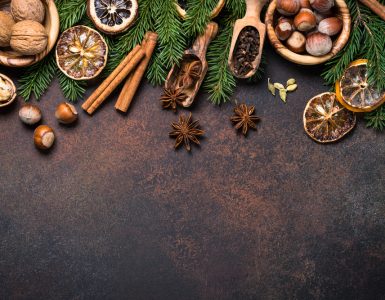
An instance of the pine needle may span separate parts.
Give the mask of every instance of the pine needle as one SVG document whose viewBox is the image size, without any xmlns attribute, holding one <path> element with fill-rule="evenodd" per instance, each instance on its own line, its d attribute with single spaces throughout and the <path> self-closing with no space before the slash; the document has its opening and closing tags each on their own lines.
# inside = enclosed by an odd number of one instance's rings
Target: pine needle
<svg viewBox="0 0 385 300">
<path fill-rule="evenodd" d="M 54 55 L 51 53 L 39 62 L 30 67 L 24 69 L 20 80 L 19 81 L 19 86 L 18 90 L 19 94 L 23 97 L 25 101 L 29 101 L 32 95 L 34 96 L 36 100 L 39 100 L 40 98 L 49 87 L 55 75 L 57 67 Z"/>
<path fill-rule="evenodd" d="M 187 18 L 184 23 L 184 27 L 186 32 L 186 34 L 189 39 L 193 39 L 197 36 L 203 33 L 207 25 L 210 21 L 210 17 L 211 13 L 216 6 L 218 1 L 206 0 L 189 0 L 188 3 Z"/>
<path fill-rule="evenodd" d="M 63 0 L 57 2 L 56 5 L 58 9 L 60 20 L 60 30 L 61 32 L 73 26 L 79 22 L 84 16 L 86 12 L 87 6 L 87 1 L 83 0 Z"/>
<path fill-rule="evenodd" d="M 370 127 L 380 131 L 383 131 L 385 128 L 385 106 L 381 106 L 380 108 L 372 112 L 365 114 L 365 119 L 367 122 L 367 127 Z"/>
<path fill-rule="evenodd" d="M 75 102 L 83 97 L 86 90 L 86 82 L 82 81 L 77 81 L 72 79 L 68 77 L 60 71 L 59 72 L 58 70 L 57 75 L 59 79 L 59 84 L 65 98 L 72 102 Z"/>
</svg>

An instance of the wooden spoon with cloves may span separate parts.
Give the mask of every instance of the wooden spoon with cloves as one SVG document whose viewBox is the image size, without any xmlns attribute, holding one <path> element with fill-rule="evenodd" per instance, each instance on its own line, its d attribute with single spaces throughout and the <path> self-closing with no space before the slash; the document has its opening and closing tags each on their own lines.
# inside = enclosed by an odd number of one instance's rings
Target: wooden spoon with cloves
<svg viewBox="0 0 385 300">
<path fill-rule="evenodd" d="M 261 11 L 267 0 L 246 0 L 246 4 L 247 10 L 244 18 L 237 20 L 234 26 L 233 34 L 229 56 L 229 60 L 228 63 L 231 71 L 237 78 L 249 78 L 253 76 L 258 69 L 260 64 L 264 41 L 266 32 L 266 28 L 265 24 L 261 22 L 260 17 Z"/>
<path fill-rule="evenodd" d="M 181 103 L 183 107 L 190 107 L 192 104 L 198 92 L 207 72 L 208 68 L 206 57 L 206 53 L 209 45 L 218 33 L 218 25 L 214 22 L 210 22 L 207 26 L 205 32 L 197 38 L 192 47 L 185 51 L 179 66 L 174 65 L 169 73 L 165 83 L 165 89 L 176 92 L 183 95 L 183 101 Z"/>
</svg>

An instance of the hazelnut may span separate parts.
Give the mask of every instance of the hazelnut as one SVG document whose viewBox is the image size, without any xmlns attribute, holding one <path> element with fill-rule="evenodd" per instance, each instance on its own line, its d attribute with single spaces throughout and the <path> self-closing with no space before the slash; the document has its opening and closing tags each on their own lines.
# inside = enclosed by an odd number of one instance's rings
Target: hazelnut
<svg viewBox="0 0 385 300">
<path fill-rule="evenodd" d="M 330 52 L 332 48 L 332 42 L 331 38 L 327 35 L 319 32 L 312 32 L 307 36 L 306 45 L 306 51 L 310 54 L 314 56 L 322 56 Z"/>
<path fill-rule="evenodd" d="M 47 46 L 48 38 L 45 28 L 39 23 L 35 21 L 26 20 L 17 23 L 13 26 L 11 39 L 10 44 L 12 49 L 24 55 L 34 55 L 42 52 Z"/>
<path fill-rule="evenodd" d="M 342 30 L 342 26 L 343 26 L 342 22 L 339 18 L 335 17 L 329 17 L 331 18 L 327 18 L 321 21 L 318 26 L 318 31 L 327 35 L 332 36 L 337 34 Z"/>
<path fill-rule="evenodd" d="M 318 24 L 324 19 L 332 16 L 333 14 L 331 10 L 328 11 L 323 13 L 317 12 L 319 11 L 314 11 L 314 16 L 315 14 L 317 24 Z"/>
<path fill-rule="evenodd" d="M 302 8 L 306 8 L 311 9 L 311 6 L 309 0 L 300 0 L 300 7 Z"/>
<path fill-rule="evenodd" d="M 56 109 L 55 116 L 60 123 L 65 124 L 70 124 L 76 121 L 78 116 L 78 114 L 75 107 L 71 104 L 64 102 L 58 105 Z"/>
<path fill-rule="evenodd" d="M 324 13 L 330 10 L 334 5 L 334 0 L 309 0 L 310 2 L 311 7 L 317 11 L 321 13 Z"/>
<path fill-rule="evenodd" d="M 10 44 L 12 29 L 12 28 L 15 23 L 12 17 L 9 13 L 2 11 L 0 11 L 0 47 L 8 47 Z"/>
<path fill-rule="evenodd" d="M 15 21 L 17 22 L 25 20 L 30 20 L 35 21 L 41 23 L 44 21 L 45 13 L 45 9 L 43 3 L 39 0 L 12 0 L 11 3 L 11 12 Z"/>
<path fill-rule="evenodd" d="M 35 105 L 29 104 L 25 104 L 19 111 L 19 116 L 22 122 L 28 125 L 32 125 L 36 124 L 41 120 L 42 116 L 41 110 Z"/>
<path fill-rule="evenodd" d="M 275 32 L 279 40 L 283 41 L 289 38 L 293 31 L 293 21 L 290 19 L 284 17 L 280 17 L 282 18 L 279 18 L 276 28 L 275 27 Z"/>
<path fill-rule="evenodd" d="M 300 4 L 299 0 L 277 0 L 277 9 L 280 14 L 287 16 L 291 16 L 297 14 L 300 8 Z"/>
<path fill-rule="evenodd" d="M 315 27 L 316 25 L 316 19 L 314 14 L 311 10 L 306 8 L 302 8 L 299 13 L 298 13 L 294 19 L 294 26 L 300 31 L 309 31 Z"/>
<path fill-rule="evenodd" d="M 287 41 L 287 47 L 292 51 L 296 53 L 301 53 L 305 51 L 306 38 L 305 37 L 303 34 L 297 31 L 294 31 Z"/>
<path fill-rule="evenodd" d="M 52 147 L 53 144 L 55 140 L 55 137 L 54 132 L 52 128 L 46 125 L 40 125 L 35 129 L 34 134 L 34 142 L 36 147 L 42 150 L 46 150 Z"/>
</svg>

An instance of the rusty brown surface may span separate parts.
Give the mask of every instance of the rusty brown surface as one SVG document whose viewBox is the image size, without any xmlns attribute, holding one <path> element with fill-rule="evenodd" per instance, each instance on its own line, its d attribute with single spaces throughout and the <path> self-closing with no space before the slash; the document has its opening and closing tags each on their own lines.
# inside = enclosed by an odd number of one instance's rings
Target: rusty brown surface
<svg viewBox="0 0 385 300">
<path fill-rule="evenodd" d="M 326 90 L 319 76 L 320 68 L 299 67 L 283 60 L 269 49 L 265 82 L 257 84 L 240 84 L 235 98 L 256 106 L 262 120 L 258 125 L 258 132 L 252 132 L 246 140 L 234 131 L 229 120 L 233 105 L 214 106 L 207 101 L 207 95 L 201 93 L 192 111 L 207 133 L 200 149 L 194 148 L 192 154 L 173 150 L 174 141 L 168 138 L 169 124 L 178 117 L 170 111 L 162 111 L 158 100 L 162 89 L 143 84 L 127 117 L 114 111 L 114 101 L 110 101 L 91 118 L 82 112 L 75 127 L 59 126 L 54 118 L 55 105 L 63 100 L 56 82 L 39 103 L 44 115 L 44 123 L 54 127 L 58 141 L 51 152 L 43 154 L 35 149 L 32 140 L 33 130 L 20 123 L 17 113 L 21 100 L 9 109 L 0 111 L 0 299 L 314 299 L 385 299 L 385 256 L 384 135 L 367 129 L 361 118 L 356 129 L 340 143 L 325 146 L 317 144 L 307 137 L 302 126 L 302 114 L 307 99 Z M 265 85 L 267 77 L 283 82 L 291 76 L 299 81 L 298 92 L 290 94 L 287 105 L 269 95 Z M 10 71 L 0 67 L 0 72 L 12 75 Z"/>
</svg>

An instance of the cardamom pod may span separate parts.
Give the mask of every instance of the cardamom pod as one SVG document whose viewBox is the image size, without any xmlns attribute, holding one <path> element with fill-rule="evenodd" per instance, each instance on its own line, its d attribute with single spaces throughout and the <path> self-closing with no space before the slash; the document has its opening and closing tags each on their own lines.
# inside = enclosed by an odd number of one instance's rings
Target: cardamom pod
<svg viewBox="0 0 385 300">
<path fill-rule="evenodd" d="M 298 86 L 296 85 L 298 84 L 292 84 L 288 86 L 286 90 L 290 92 L 292 92 L 296 90 Z"/>
<path fill-rule="evenodd" d="M 285 103 L 286 103 L 287 97 L 287 93 L 285 89 L 280 89 L 279 93 L 280 95 L 281 100 Z"/>
<path fill-rule="evenodd" d="M 296 80 L 294 78 L 290 78 L 287 82 L 287 87 L 296 83 Z"/>
<path fill-rule="evenodd" d="M 274 87 L 280 90 L 285 90 L 285 87 L 280 83 L 274 83 Z"/>
<path fill-rule="evenodd" d="M 271 93 L 274 97 L 275 95 L 275 89 L 274 85 L 270 82 L 270 78 L 268 78 L 268 89 Z"/>
</svg>

